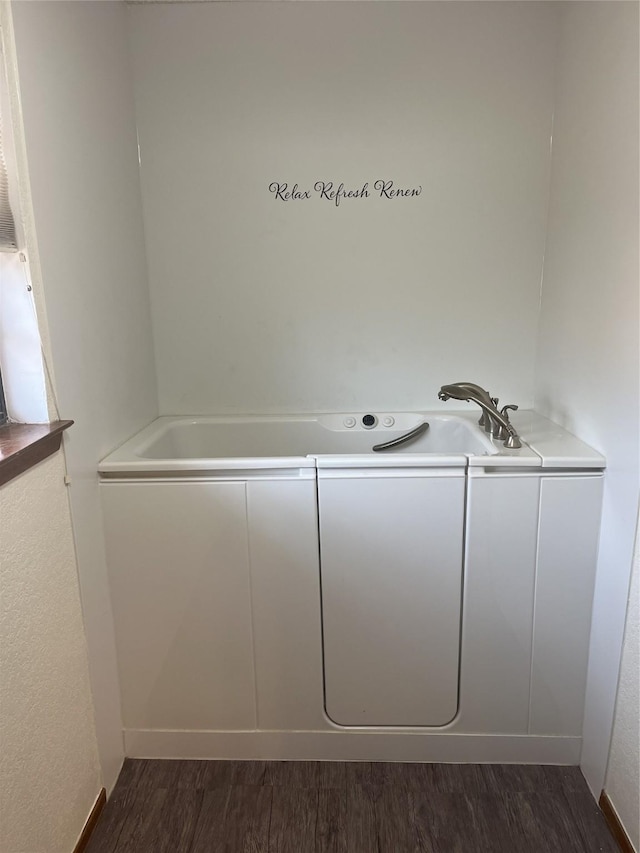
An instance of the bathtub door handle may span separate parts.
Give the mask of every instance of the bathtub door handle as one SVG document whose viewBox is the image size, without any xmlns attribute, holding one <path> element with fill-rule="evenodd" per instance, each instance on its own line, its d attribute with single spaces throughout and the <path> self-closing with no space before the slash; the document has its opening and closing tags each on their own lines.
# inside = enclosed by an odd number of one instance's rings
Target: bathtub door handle
<svg viewBox="0 0 640 853">
<path fill-rule="evenodd" d="M 429 429 L 429 422 L 424 422 L 407 433 L 387 442 L 373 446 L 372 450 L 376 452 L 388 450 L 412 441 L 424 433 Z"/>
</svg>

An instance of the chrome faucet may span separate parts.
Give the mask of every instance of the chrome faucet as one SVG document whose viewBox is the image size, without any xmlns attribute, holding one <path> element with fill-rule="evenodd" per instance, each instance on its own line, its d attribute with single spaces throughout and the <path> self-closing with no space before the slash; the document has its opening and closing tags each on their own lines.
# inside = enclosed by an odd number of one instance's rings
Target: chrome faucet
<svg viewBox="0 0 640 853">
<path fill-rule="evenodd" d="M 460 382 L 442 386 L 438 394 L 439 399 L 445 401 L 451 398 L 475 402 L 483 411 L 483 415 L 480 420 L 480 424 L 494 437 L 504 441 L 504 446 L 516 450 L 522 446 L 520 439 L 509 419 L 508 410 L 517 410 L 517 406 L 511 405 L 504 406 L 500 411 L 497 407 L 498 399 L 493 397 L 484 389 L 474 383 L 466 382 Z"/>
</svg>

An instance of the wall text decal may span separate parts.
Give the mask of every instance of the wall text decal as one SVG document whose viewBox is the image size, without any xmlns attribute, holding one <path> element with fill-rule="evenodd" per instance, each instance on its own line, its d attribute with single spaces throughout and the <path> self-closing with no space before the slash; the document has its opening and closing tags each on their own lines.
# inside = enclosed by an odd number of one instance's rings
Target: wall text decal
<svg viewBox="0 0 640 853">
<path fill-rule="evenodd" d="M 371 190 L 369 182 L 365 182 L 361 187 L 348 189 L 342 181 L 337 185 L 332 181 L 318 181 L 314 183 L 313 189 L 302 189 L 296 182 L 292 186 L 287 182 L 272 182 L 269 186 L 269 192 L 273 194 L 274 198 L 283 202 L 309 200 L 314 197 L 331 202 L 338 208 L 343 199 L 366 199 L 370 198 L 389 199 L 419 197 L 422 192 L 422 186 L 405 188 L 396 187 L 393 180 L 379 180 L 374 181 Z"/>
</svg>

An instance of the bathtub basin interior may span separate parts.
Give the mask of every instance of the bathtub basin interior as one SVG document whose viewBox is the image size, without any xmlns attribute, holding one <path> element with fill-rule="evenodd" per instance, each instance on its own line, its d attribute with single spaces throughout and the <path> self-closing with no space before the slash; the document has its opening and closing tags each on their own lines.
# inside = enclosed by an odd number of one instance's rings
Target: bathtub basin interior
<svg viewBox="0 0 640 853">
<path fill-rule="evenodd" d="M 304 418 L 206 418 L 173 420 L 161 425 L 135 448 L 135 455 L 144 460 L 176 460 L 253 457 L 283 457 L 346 454 L 370 454 L 374 445 L 401 436 L 427 419 L 431 427 L 416 440 L 379 454 L 446 454 L 493 455 L 499 451 L 474 421 L 455 416 L 448 417 L 401 413 L 393 415 L 393 426 L 383 426 L 381 415 L 375 428 L 367 429 L 361 425 L 362 415 L 355 415 L 356 425 L 351 428 L 345 427 L 346 415 L 332 415 Z"/>
</svg>

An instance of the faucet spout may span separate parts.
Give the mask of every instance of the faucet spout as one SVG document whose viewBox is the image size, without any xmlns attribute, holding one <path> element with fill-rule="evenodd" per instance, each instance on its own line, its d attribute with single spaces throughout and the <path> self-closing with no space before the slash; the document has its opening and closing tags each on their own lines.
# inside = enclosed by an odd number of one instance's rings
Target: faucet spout
<svg viewBox="0 0 640 853">
<path fill-rule="evenodd" d="M 443 400 L 454 399 L 474 402 L 479 405 L 489 419 L 500 427 L 506 437 L 504 443 L 505 447 L 516 449 L 522 447 L 521 442 L 513 426 L 510 422 L 506 411 L 500 412 L 494 404 L 489 392 L 474 383 L 466 382 L 460 382 L 442 386 L 438 394 L 439 399 Z"/>
<path fill-rule="evenodd" d="M 481 399 L 488 406 L 493 406 L 489 392 L 477 384 L 468 382 L 460 382 L 442 386 L 438 395 L 440 399 L 445 400 L 451 398 L 461 400 L 471 400 L 479 404 Z"/>
</svg>

